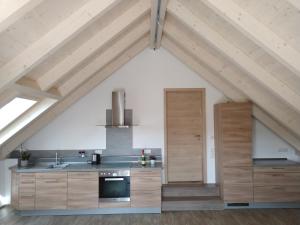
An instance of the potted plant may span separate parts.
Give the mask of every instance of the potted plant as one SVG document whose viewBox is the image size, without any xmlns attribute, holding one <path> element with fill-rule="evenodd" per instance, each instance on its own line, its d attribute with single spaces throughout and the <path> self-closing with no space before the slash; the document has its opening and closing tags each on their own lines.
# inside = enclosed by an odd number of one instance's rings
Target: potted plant
<svg viewBox="0 0 300 225">
<path fill-rule="evenodd" d="M 20 153 L 20 163 L 21 167 L 27 167 L 28 165 L 29 159 L 31 155 L 29 152 L 22 150 Z"/>
<path fill-rule="evenodd" d="M 156 159 L 157 158 L 153 155 L 152 155 L 148 158 L 150 159 L 150 163 L 151 165 L 155 165 Z"/>
</svg>

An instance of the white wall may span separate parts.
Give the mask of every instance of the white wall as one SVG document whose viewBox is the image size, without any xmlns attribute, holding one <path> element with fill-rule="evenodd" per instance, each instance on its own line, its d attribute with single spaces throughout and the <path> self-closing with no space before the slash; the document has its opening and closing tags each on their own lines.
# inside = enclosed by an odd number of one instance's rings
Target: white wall
<svg viewBox="0 0 300 225">
<path fill-rule="evenodd" d="M 133 129 L 133 143 L 135 148 L 148 148 L 146 147 L 164 148 L 164 88 L 206 88 L 207 131 L 208 169 L 208 182 L 215 182 L 214 159 L 213 126 L 213 104 L 224 101 L 225 97 L 221 93 L 163 49 L 154 52 L 154 51 L 147 49 L 119 70 L 90 93 L 74 105 L 25 143 L 25 147 L 29 149 L 44 150 L 67 149 L 97 149 L 106 147 L 105 140 L 105 129 L 102 127 L 97 127 L 96 124 L 105 124 L 105 110 L 111 107 L 111 91 L 117 88 L 125 88 L 126 92 L 126 108 L 133 110 L 134 123 L 141 125 Z"/>
<path fill-rule="evenodd" d="M 254 142 L 253 157 L 256 158 L 287 158 L 291 160 L 298 161 L 300 161 L 300 152 L 297 151 L 291 146 L 280 138 L 261 123 L 260 122 L 256 120 L 254 123 Z"/>
</svg>

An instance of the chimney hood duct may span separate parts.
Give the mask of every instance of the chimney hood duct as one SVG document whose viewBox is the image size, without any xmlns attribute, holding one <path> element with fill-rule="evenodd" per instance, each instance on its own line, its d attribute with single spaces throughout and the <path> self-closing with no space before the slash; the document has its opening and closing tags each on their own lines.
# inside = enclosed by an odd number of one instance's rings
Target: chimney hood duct
<svg viewBox="0 0 300 225">
<path fill-rule="evenodd" d="M 125 125 L 125 91 L 123 90 L 112 91 L 112 124 L 110 125 L 105 126 L 107 127 L 120 128 L 127 128 L 131 127 L 129 125 Z"/>
</svg>

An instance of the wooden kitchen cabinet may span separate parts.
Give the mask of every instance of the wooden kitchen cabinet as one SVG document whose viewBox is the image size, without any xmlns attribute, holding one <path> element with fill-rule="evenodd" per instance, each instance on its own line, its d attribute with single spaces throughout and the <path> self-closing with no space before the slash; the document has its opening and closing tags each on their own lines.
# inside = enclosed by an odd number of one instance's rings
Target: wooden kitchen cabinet
<svg viewBox="0 0 300 225">
<path fill-rule="evenodd" d="M 36 184 L 36 180 L 35 173 L 23 173 L 19 175 L 19 192 L 18 196 L 19 200 L 19 204 L 18 208 L 21 210 L 31 210 L 35 209 L 35 202 Z"/>
<path fill-rule="evenodd" d="M 68 207 L 70 209 L 81 209 L 98 208 L 99 190 L 98 192 L 99 183 L 98 178 L 99 180 L 98 172 L 68 172 L 68 193 L 67 197 Z"/>
<path fill-rule="evenodd" d="M 229 103 L 224 103 L 215 105 L 214 114 L 215 112 L 215 139 L 217 180 L 220 185 L 221 195 L 224 201 L 230 203 L 245 203 L 253 201 L 253 180 L 252 157 L 252 103 L 235 103 L 231 102 Z"/>
<path fill-rule="evenodd" d="M 300 202 L 300 167 L 288 167 L 290 166 L 285 167 L 279 166 L 281 167 L 254 167 L 254 201 L 257 202 Z"/>
<path fill-rule="evenodd" d="M 131 208 L 161 208 L 161 169 L 151 169 L 143 168 L 141 169 L 131 169 Z"/>
<path fill-rule="evenodd" d="M 41 209 L 66 209 L 67 207 L 67 173 L 65 172 L 48 172 L 46 173 L 36 173 L 36 196 L 35 203 L 36 209 L 40 210 Z"/>
<path fill-rule="evenodd" d="M 12 171 L 11 176 L 11 204 L 14 209 L 18 209 L 19 207 L 19 173 L 17 173 L 14 171 Z"/>
</svg>

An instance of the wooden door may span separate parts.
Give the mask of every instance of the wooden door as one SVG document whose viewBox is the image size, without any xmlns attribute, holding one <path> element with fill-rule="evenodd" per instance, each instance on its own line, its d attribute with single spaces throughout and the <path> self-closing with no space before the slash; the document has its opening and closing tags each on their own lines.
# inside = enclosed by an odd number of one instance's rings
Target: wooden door
<svg viewBox="0 0 300 225">
<path fill-rule="evenodd" d="M 203 164 L 203 160 L 205 145 L 205 89 L 166 89 L 165 94 L 166 122 L 166 132 L 167 176 L 168 182 L 174 182 L 203 181 L 204 168 Z"/>
</svg>

